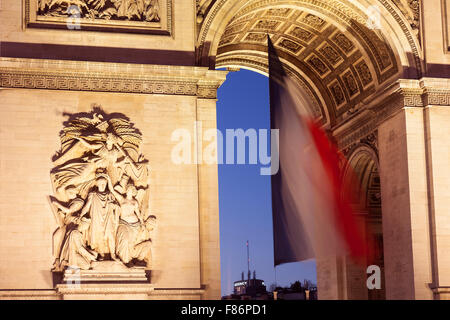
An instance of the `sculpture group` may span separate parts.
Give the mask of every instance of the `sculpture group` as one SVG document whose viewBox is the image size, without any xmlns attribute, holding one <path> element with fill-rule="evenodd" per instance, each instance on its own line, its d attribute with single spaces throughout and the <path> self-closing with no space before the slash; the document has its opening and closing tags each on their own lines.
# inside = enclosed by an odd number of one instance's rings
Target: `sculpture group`
<svg viewBox="0 0 450 320">
<path fill-rule="evenodd" d="M 94 261 L 114 260 L 128 267 L 132 267 L 137 264 L 145 264 L 147 270 L 151 268 L 152 259 L 150 234 L 155 225 L 155 217 L 149 213 L 148 202 L 149 191 L 148 178 L 148 162 L 140 152 L 142 135 L 123 114 L 107 114 L 96 106 L 91 113 L 87 113 L 71 115 L 60 134 L 61 142 L 61 149 L 53 158 L 54 168 L 50 171 L 54 195 L 49 197 L 51 206 L 59 228 L 53 234 L 53 247 L 55 258 L 53 271 L 62 271 L 67 267 L 85 269 L 91 269 Z"/>
<path fill-rule="evenodd" d="M 67 17 L 75 14 L 79 14 L 81 18 L 112 20 L 126 20 L 135 21 L 156 22 L 160 21 L 160 9 L 158 0 L 38 0 L 38 15 L 61 17 Z"/>
</svg>

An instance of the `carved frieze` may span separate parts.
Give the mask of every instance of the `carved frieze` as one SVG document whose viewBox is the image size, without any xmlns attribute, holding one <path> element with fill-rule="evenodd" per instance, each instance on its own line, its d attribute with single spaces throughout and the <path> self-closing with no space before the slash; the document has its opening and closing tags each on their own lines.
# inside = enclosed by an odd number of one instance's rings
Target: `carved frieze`
<svg viewBox="0 0 450 320">
<path fill-rule="evenodd" d="M 216 99 L 217 97 L 217 86 L 199 85 L 198 88 L 197 92 L 197 96 L 200 98 L 212 99 Z"/>
<path fill-rule="evenodd" d="M 419 34 L 420 26 L 420 1 L 418 0 L 393 0 L 394 4 L 398 7 L 408 21 L 411 27 L 417 35 Z"/>
<path fill-rule="evenodd" d="M 102 63 L 67 61 L 60 65 L 59 61 L 5 58 L 0 58 L 0 88 L 17 88 L 63 90 L 105 92 L 113 92 L 180 95 L 196 96 L 200 92 L 198 87 L 206 85 L 217 89 L 225 79 L 225 73 L 218 71 L 209 71 L 205 68 L 198 68 L 194 69 L 182 67 L 172 67 L 118 64 L 114 63 Z M 169 75 L 176 79 L 170 80 Z"/>
<path fill-rule="evenodd" d="M 125 32 L 146 33 L 165 34 L 169 35 L 172 31 L 172 0 L 74 0 L 70 1 L 60 0 L 22 0 L 25 1 L 27 27 L 54 28 L 72 30 L 83 30 L 104 31 Z"/>
<path fill-rule="evenodd" d="M 64 75 L 56 74 L 52 75 L 2 70 L 0 70 L 0 75 L 1 87 L 45 89 L 71 90 L 80 91 L 126 92 L 133 93 L 148 93 L 186 95 L 196 95 L 197 86 L 195 82 L 188 83 L 165 81 L 154 81 L 134 79 L 115 79 L 100 77 L 74 77 L 70 75 Z"/>
<path fill-rule="evenodd" d="M 159 0 L 139 0 L 133 1 L 119 0 L 115 1 L 99 0 L 80 0 L 72 1 L 50 0 L 38 0 L 38 9 L 37 13 L 39 16 L 58 17 L 70 17 L 76 10 L 82 16 L 94 19 L 117 20 L 160 22 L 160 15 Z"/>
</svg>

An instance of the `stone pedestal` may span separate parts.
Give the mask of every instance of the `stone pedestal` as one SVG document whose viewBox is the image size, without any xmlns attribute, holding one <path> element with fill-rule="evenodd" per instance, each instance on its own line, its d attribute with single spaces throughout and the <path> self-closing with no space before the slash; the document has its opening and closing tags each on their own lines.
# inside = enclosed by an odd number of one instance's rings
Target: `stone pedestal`
<svg viewBox="0 0 450 320">
<path fill-rule="evenodd" d="M 150 273 L 143 267 L 136 267 L 128 268 L 120 262 L 114 261 L 103 261 L 99 262 L 93 262 L 91 270 L 81 270 L 77 268 L 67 268 L 63 274 L 62 283 L 56 286 L 56 292 L 63 300 L 70 299 L 131 299 L 135 300 L 142 299 L 147 299 L 154 287 L 147 276 Z"/>
<path fill-rule="evenodd" d="M 57 286 L 56 291 L 59 296 L 64 300 L 89 300 L 93 299 L 98 300 L 121 300 L 125 299 L 130 300 L 145 300 L 149 299 L 149 296 L 154 289 L 153 284 L 146 284 L 134 283 L 122 284 L 117 282 L 115 283 L 82 283 L 78 285 L 76 284 L 62 284 Z"/>
<path fill-rule="evenodd" d="M 69 268 L 65 270 L 62 281 L 64 284 L 73 285 L 84 283 L 149 283 L 150 279 L 146 276 L 150 274 L 150 270 L 147 270 L 143 267 L 136 267 L 128 268 L 120 262 L 112 261 L 103 261 L 99 262 L 94 262 L 92 270 L 82 270 L 75 268 Z"/>
</svg>

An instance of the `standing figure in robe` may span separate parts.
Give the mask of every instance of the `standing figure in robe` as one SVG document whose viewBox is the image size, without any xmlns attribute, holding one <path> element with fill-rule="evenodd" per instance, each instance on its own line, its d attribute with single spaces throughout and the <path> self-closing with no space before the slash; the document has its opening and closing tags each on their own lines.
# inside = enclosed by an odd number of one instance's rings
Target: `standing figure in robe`
<svg viewBox="0 0 450 320">
<path fill-rule="evenodd" d="M 75 186 L 68 186 L 66 189 L 66 195 L 69 200 L 66 205 L 59 202 L 54 198 L 50 198 L 52 206 L 56 209 L 55 213 L 59 227 L 55 232 L 53 236 L 53 247 L 55 259 L 53 271 L 62 271 L 66 266 L 77 267 L 83 269 L 89 269 L 93 260 L 94 262 L 98 255 L 86 248 L 86 232 L 90 224 L 90 220 L 86 218 L 80 218 L 80 211 L 84 204 L 84 200 L 79 197 Z"/>
<path fill-rule="evenodd" d="M 119 215 L 119 207 L 113 195 L 107 185 L 108 183 L 109 176 L 101 173 L 97 178 L 96 182 L 97 186 L 96 190 L 91 191 L 88 195 L 86 204 L 82 210 L 81 217 L 82 217 L 89 213 L 91 219 L 91 223 L 89 228 L 87 240 L 90 247 L 99 254 L 99 259 L 104 260 L 106 255 L 110 254 L 111 258 L 115 260 L 117 259 L 115 253 L 115 235 L 117 227 Z"/>
<path fill-rule="evenodd" d="M 139 208 L 139 204 L 135 197 L 137 193 L 136 187 L 130 181 L 126 187 L 126 195 L 124 196 L 114 190 L 111 180 L 108 178 L 108 184 L 112 193 L 119 203 L 120 207 L 119 224 L 117 229 L 116 240 L 116 254 L 127 267 L 131 267 L 133 258 L 134 259 L 146 262 L 147 269 L 151 267 L 152 258 L 151 249 L 151 239 L 142 235 L 147 233 L 145 229 L 146 227 L 141 213 Z"/>
</svg>

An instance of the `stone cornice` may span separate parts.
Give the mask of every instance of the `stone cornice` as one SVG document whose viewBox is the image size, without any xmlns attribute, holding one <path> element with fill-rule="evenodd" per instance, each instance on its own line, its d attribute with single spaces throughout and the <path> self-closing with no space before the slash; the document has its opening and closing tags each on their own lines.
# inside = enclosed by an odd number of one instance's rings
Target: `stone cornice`
<svg viewBox="0 0 450 320">
<path fill-rule="evenodd" d="M 152 65 L 69 61 L 55 60 L 31 59 L 0 58 L 0 88 L 7 88 L 47 89 L 60 90 L 110 92 L 180 95 L 197 96 L 203 98 L 215 98 L 217 89 L 225 81 L 227 72 L 214 70 L 203 67 L 168 66 Z"/>
</svg>

